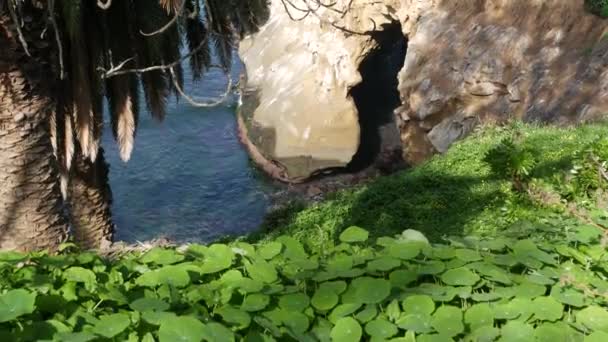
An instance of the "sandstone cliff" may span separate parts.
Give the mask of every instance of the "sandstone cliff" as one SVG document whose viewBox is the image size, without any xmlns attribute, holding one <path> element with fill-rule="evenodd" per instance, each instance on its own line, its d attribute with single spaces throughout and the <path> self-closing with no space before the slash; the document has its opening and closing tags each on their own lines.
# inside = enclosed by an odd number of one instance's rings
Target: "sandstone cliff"
<svg viewBox="0 0 608 342">
<path fill-rule="evenodd" d="M 374 144 L 366 131 L 378 130 L 377 138 L 391 139 L 390 128 L 398 128 L 405 160 L 413 164 L 421 162 L 434 153 L 444 151 L 480 123 L 505 121 L 513 118 L 562 124 L 582 122 L 600 118 L 608 109 L 608 22 L 585 12 L 582 0 L 400 0 L 337 0 L 334 6 L 313 5 L 324 3 L 300 0 L 287 2 L 272 0 L 270 21 L 259 32 L 241 42 L 240 53 L 246 67 L 246 85 L 239 117 L 242 137 L 255 160 L 275 177 L 287 181 L 300 181 L 325 170 L 348 165 L 367 146 Z M 399 49 L 398 38 L 388 34 L 397 27 L 402 32 L 400 40 L 407 44 L 407 52 L 399 66 L 398 83 L 390 79 L 384 81 L 398 90 L 398 102 L 393 106 L 389 97 L 370 94 L 382 86 L 372 82 L 375 70 L 380 70 L 399 54 L 386 53 L 387 48 Z M 381 49 L 386 57 L 373 58 L 375 66 L 362 67 Z M 389 111 L 392 119 L 381 123 L 376 119 Z M 385 145 L 383 141 L 380 147 L 365 153 L 382 153 Z M 365 81 L 369 83 L 364 92 L 355 90 Z M 370 102 L 377 101 L 377 111 Z"/>
</svg>

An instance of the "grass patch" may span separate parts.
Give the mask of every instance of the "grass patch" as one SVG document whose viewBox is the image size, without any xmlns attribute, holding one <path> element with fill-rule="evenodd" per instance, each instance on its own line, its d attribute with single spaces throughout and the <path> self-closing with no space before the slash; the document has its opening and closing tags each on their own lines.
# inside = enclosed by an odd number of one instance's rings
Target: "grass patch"
<svg viewBox="0 0 608 342">
<path fill-rule="evenodd" d="M 539 160 L 530 173 L 531 178 L 557 187 L 564 172 L 570 168 L 575 154 L 585 146 L 608 133 L 608 124 L 589 125 L 572 128 L 543 127 L 518 123 L 508 127 L 490 127 L 482 129 L 455 145 L 444 155 L 438 155 L 421 166 L 379 179 L 359 188 L 338 192 L 322 203 L 305 208 L 300 205 L 294 205 L 275 213 L 264 225 L 261 233 L 250 239 L 255 241 L 272 239 L 284 234 L 293 236 L 312 250 L 320 250 L 333 244 L 342 230 L 353 225 L 366 227 L 374 237 L 395 235 L 406 229 L 413 229 L 422 232 L 432 241 L 437 242 L 452 236 L 529 235 L 534 229 L 547 228 L 547 219 L 564 216 L 555 210 L 535 204 L 527 197 L 513 190 L 510 181 L 495 177 L 484 160 L 486 153 L 502 141 L 517 132 L 524 147 L 533 151 Z"/>
</svg>

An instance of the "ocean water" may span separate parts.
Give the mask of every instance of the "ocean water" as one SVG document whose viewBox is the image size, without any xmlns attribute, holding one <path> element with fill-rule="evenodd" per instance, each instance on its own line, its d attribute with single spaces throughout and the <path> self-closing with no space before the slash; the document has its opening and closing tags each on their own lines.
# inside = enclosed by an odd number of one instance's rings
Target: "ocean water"
<svg viewBox="0 0 608 342">
<path fill-rule="evenodd" d="M 173 96 L 169 104 L 165 121 L 159 123 L 152 119 L 148 112 L 142 111 L 131 161 L 125 163 L 120 160 L 117 147 L 108 124 L 104 133 L 103 144 L 110 167 L 110 181 L 113 193 L 113 218 L 117 228 L 116 239 L 131 242 L 141 241 L 161 237 L 165 237 L 177 242 L 209 242 L 227 235 L 242 235 L 256 230 L 262 221 L 269 205 L 267 195 L 272 189 L 269 181 L 252 166 L 245 151 L 238 140 L 235 114 L 238 98 L 234 95 L 222 105 L 210 108 L 195 108 L 181 98 L 178 103 Z M 212 71 L 194 85 L 187 73 L 185 89 L 188 94 L 201 101 L 223 93 L 226 84 L 225 77 L 219 72 Z M 234 79 L 238 80 L 240 65 L 235 60 Z"/>
</svg>

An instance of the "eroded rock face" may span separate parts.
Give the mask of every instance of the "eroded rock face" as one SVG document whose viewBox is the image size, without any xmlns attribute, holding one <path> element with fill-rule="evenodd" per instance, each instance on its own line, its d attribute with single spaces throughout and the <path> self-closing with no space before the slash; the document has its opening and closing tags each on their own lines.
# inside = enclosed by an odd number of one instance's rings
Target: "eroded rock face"
<svg viewBox="0 0 608 342">
<path fill-rule="evenodd" d="M 583 0 L 554 0 L 550 1 L 512 0 L 443 0 L 417 6 L 418 13 L 414 18 L 405 7 L 400 10 L 401 20 L 408 22 L 409 50 L 400 78 L 401 106 L 397 113 L 406 159 L 414 163 L 423 161 L 433 153 L 446 151 L 452 143 L 468 134 L 478 123 L 501 122 L 514 118 L 530 121 L 565 124 L 596 120 L 608 111 L 608 22 L 585 12 Z M 410 0 L 410 6 L 421 2 Z"/>
<path fill-rule="evenodd" d="M 276 178 L 294 182 L 303 180 L 323 170 L 346 166 L 358 149 L 360 138 L 359 116 L 354 101 L 349 95 L 349 90 L 362 81 L 358 68 L 365 55 L 376 46 L 370 35 L 352 34 L 346 31 L 366 32 L 390 21 L 389 10 L 385 5 L 371 0 L 355 1 L 345 16 L 324 8 L 300 21 L 293 20 L 302 17 L 302 13 L 292 8 L 289 16 L 280 0 L 272 0 L 271 5 L 271 17 L 268 23 L 256 34 L 241 41 L 240 54 L 246 68 L 246 87 L 243 91 L 243 105 L 240 111 L 241 135 L 252 156 L 268 172 Z M 339 0 L 334 8 L 339 9 L 346 8 L 350 1 Z M 303 1 L 297 0 L 292 3 L 299 8 L 307 8 Z M 345 30 L 333 27 L 332 23 L 337 26 L 344 26 Z"/>
<path fill-rule="evenodd" d="M 351 89 L 361 82 L 360 64 L 378 43 L 368 35 L 352 34 L 345 31 L 365 32 L 382 29 L 383 25 L 398 20 L 409 42 L 403 68 L 398 75 L 401 104 L 395 111 L 395 120 L 400 132 L 404 158 L 411 164 L 419 163 L 435 153 L 446 151 L 452 143 L 468 134 L 480 123 L 503 122 L 511 119 L 566 124 L 596 120 L 608 112 L 608 22 L 585 12 L 583 0 L 352 0 L 338 0 L 337 9 L 349 9 L 344 16 L 323 8 L 299 22 L 287 16 L 280 0 L 272 0 L 271 19 L 259 33 L 243 41 L 240 51 L 247 69 L 247 85 L 240 117 L 242 137 L 255 159 L 270 173 L 283 180 L 303 180 L 321 170 L 348 165 L 360 143 L 359 112 L 349 95 Z M 292 11 L 294 17 L 302 15 Z"/>
</svg>

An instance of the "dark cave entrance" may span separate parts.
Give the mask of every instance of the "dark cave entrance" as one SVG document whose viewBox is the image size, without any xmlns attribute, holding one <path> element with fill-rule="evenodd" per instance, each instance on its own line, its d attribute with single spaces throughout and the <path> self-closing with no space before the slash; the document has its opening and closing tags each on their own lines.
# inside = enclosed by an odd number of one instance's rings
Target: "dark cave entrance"
<svg viewBox="0 0 608 342">
<path fill-rule="evenodd" d="M 361 130 L 360 145 L 352 160 L 346 168 L 346 172 L 356 172 L 361 171 L 375 164 L 382 172 L 384 168 L 391 169 L 402 163 L 401 145 L 400 134 L 394 120 L 394 110 L 402 104 L 398 90 L 398 74 L 403 67 L 407 51 L 408 41 L 402 32 L 402 28 L 399 22 L 395 22 L 383 26 L 383 30 L 373 32 L 372 37 L 379 45 L 367 55 L 359 67 L 359 71 L 362 77 L 362 82 L 351 89 L 349 93 L 352 97 L 359 112 L 359 122 Z"/>
</svg>

